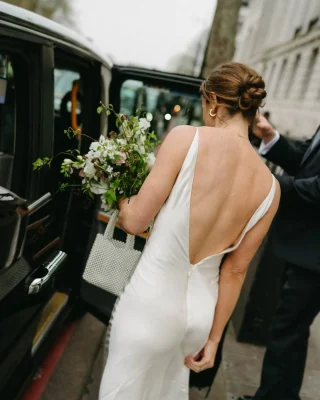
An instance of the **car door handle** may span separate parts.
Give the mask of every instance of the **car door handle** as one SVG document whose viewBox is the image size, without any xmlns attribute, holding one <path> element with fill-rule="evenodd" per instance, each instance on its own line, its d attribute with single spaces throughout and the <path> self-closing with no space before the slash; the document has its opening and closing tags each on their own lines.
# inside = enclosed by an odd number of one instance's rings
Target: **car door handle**
<svg viewBox="0 0 320 400">
<path fill-rule="evenodd" d="M 40 292 L 47 284 L 53 276 L 56 271 L 57 271 L 67 258 L 67 254 L 62 251 L 56 251 L 53 256 L 34 272 L 32 281 L 27 284 L 27 288 L 28 294 L 35 294 Z"/>
<path fill-rule="evenodd" d="M 29 216 L 31 215 L 46 204 L 51 200 L 52 196 L 50 192 L 49 192 L 45 194 L 38 199 L 36 200 L 27 207 Z"/>
</svg>

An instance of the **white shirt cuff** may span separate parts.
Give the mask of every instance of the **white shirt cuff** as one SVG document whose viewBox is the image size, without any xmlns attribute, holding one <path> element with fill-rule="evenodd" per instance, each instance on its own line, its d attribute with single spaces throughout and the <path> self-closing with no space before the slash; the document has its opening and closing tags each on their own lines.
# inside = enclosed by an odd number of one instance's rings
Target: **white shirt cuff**
<svg viewBox="0 0 320 400">
<path fill-rule="evenodd" d="M 277 143 L 280 138 L 280 133 L 277 131 L 275 131 L 275 136 L 272 140 L 267 143 L 264 143 L 262 139 L 262 141 L 259 148 L 259 154 L 264 155 L 270 151 L 273 146 Z"/>
</svg>

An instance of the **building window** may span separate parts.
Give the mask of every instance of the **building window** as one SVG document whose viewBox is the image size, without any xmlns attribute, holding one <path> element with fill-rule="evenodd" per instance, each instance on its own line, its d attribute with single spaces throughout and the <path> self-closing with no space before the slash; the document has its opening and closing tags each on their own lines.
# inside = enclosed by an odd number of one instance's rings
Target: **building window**
<svg viewBox="0 0 320 400">
<path fill-rule="evenodd" d="M 313 20 L 310 20 L 308 27 L 308 32 L 310 31 L 318 24 L 319 20 L 319 16 L 316 16 L 318 17 L 311 19 Z"/>
<path fill-rule="evenodd" d="M 313 71 L 316 64 L 319 53 L 319 48 L 315 48 L 312 52 L 308 63 L 307 69 L 306 69 L 301 88 L 300 98 L 303 99 L 305 96 L 308 90 L 309 85 L 312 80 Z"/>
<path fill-rule="evenodd" d="M 267 92 L 269 92 L 273 78 L 276 66 L 276 62 L 274 62 L 271 67 L 265 79 L 267 90 Z"/>
<path fill-rule="evenodd" d="M 298 54 L 295 59 L 290 75 L 287 86 L 286 95 L 288 97 L 289 97 L 293 86 L 294 86 L 295 76 L 296 78 L 296 73 L 300 64 L 301 56 L 302 55 Z"/>
<path fill-rule="evenodd" d="M 300 26 L 296 28 L 294 34 L 294 38 L 296 38 L 302 31 L 302 27 Z"/>
<path fill-rule="evenodd" d="M 285 73 L 287 66 L 287 59 L 284 59 L 282 63 L 280 71 L 278 76 L 277 83 L 274 90 L 274 97 L 278 97 L 278 95 L 280 91 L 280 87 L 284 86 L 283 85 L 283 81 L 285 74 Z"/>
</svg>

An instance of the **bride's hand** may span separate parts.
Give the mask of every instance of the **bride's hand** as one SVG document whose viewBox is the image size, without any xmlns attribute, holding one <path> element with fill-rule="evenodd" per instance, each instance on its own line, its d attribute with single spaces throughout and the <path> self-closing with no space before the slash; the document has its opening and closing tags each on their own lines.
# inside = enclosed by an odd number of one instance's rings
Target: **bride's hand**
<svg viewBox="0 0 320 400">
<path fill-rule="evenodd" d="M 190 369 L 197 373 L 213 367 L 217 350 L 219 343 L 215 342 L 210 339 L 208 339 L 207 343 L 201 351 L 200 353 L 193 357 L 186 357 L 185 361 L 185 365 Z"/>
</svg>

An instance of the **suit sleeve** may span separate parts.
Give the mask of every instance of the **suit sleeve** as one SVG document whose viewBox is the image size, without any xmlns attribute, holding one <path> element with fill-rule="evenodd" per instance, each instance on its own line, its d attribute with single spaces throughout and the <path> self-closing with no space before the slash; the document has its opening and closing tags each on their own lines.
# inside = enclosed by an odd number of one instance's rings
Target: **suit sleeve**
<svg viewBox="0 0 320 400">
<path fill-rule="evenodd" d="M 312 139 L 302 142 L 297 143 L 297 145 L 294 145 L 287 140 L 281 135 L 280 138 L 264 156 L 266 158 L 273 163 L 278 165 L 284 169 L 287 173 L 291 175 L 295 175 L 299 171 L 300 165 L 304 155 L 308 148 L 311 143 Z"/>
<path fill-rule="evenodd" d="M 320 205 L 320 177 L 318 176 L 307 178 L 296 179 L 291 176 L 277 176 L 281 189 L 281 197 L 287 198 L 291 201 L 294 201 L 294 199 L 299 199 L 307 203 L 316 205 Z"/>
</svg>

